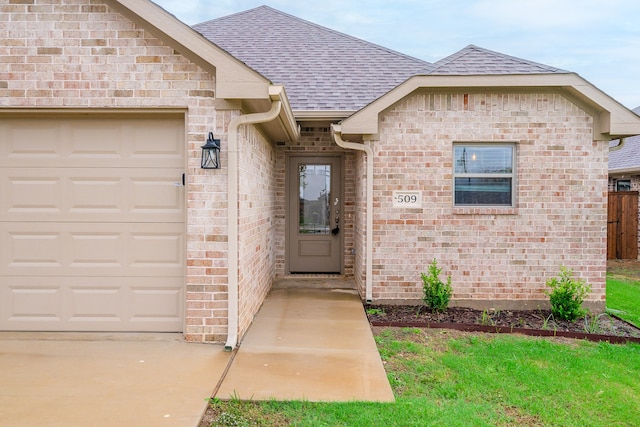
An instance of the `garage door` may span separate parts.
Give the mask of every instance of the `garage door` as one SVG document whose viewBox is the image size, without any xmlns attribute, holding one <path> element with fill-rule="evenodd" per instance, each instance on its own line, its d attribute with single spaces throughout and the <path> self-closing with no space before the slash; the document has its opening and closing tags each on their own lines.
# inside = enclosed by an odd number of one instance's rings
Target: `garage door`
<svg viewBox="0 0 640 427">
<path fill-rule="evenodd" d="M 184 168 L 184 115 L 106 115 L 94 116 L 36 116 L 31 118 L 0 116 L 0 330 L 87 331 L 182 331 L 184 282 L 184 189 L 182 183 Z"/>
</svg>

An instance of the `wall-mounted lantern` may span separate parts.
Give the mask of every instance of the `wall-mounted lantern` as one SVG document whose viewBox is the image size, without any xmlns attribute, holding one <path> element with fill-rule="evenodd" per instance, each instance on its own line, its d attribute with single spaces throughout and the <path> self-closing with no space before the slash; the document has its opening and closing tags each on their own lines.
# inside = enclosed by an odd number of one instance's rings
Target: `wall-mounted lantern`
<svg viewBox="0 0 640 427">
<path fill-rule="evenodd" d="M 201 146 L 202 150 L 201 168 L 206 169 L 220 169 L 220 139 L 214 139 L 212 132 L 209 132 L 205 145 Z"/>
</svg>

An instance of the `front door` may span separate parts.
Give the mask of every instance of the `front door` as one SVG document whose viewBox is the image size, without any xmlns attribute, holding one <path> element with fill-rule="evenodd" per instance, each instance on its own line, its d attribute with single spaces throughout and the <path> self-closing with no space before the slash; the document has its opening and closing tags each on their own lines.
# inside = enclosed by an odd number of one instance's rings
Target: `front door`
<svg viewBox="0 0 640 427">
<path fill-rule="evenodd" d="M 316 156 L 290 156 L 288 164 L 288 210 L 287 221 L 288 269 L 290 273 L 341 273 L 342 263 L 342 234 L 341 223 L 342 205 L 341 170 L 342 162 L 340 157 Z"/>
</svg>

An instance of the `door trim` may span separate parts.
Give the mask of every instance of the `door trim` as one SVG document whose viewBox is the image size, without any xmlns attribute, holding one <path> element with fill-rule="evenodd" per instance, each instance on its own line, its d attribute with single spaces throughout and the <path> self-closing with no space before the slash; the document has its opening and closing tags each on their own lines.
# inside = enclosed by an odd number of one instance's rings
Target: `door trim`
<svg viewBox="0 0 640 427">
<path fill-rule="evenodd" d="M 292 273 L 290 267 L 291 248 L 290 223 L 291 218 L 289 214 L 290 204 L 290 199 L 289 195 L 292 187 L 290 180 L 290 163 L 293 158 L 334 158 L 338 162 L 341 174 L 341 179 L 339 185 L 339 195 L 341 202 L 341 212 L 344 213 L 344 200 L 345 195 L 344 182 L 344 155 L 340 153 L 306 152 L 299 153 L 286 153 L 285 158 L 285 250 L 284 275 L 305 275 L 303 274 L 318 275 L 327 274 L 334 275 L 344 275 L 344 221 L 341 225 L 343 231 L 339 235 L 339 249 L 340 253 L 339 260 L 339 272 L 333 273 Z"/>
</svg>

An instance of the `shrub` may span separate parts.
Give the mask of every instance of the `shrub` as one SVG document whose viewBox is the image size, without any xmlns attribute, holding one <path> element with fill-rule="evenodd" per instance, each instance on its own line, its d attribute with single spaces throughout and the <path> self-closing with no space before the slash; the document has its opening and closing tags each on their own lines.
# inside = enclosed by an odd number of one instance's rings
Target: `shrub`
<svg viewBox="0 0 640 427">
<path fill-rule="evenodd" d="M 437 261 L 434 257 L 434 259 L 428 268 L 428 274 L 421 273 L 421 277 L 423 282 L 423 300 L 428 307 L 437 312 L 443 312 L 447 308 L 453 292 L 451 284 L 451 277 L 448 277 L 446 283 L 442 282 L 439 278 L 442 269 L 437 266 Z"/>
<path fill-rule="evenodd" d="M 581 307 L 585 297 L 589 294 L 592 288 L 581 279 L 576 280 L 572 279 L 573 270 L 569 269 L 561 265 L 559 277 L 555 277 L 547 281 L 546 285 L 551 288 L 551 292 L 545 292 L 550 298 L 551 310 L 554 318 L 564 320 L 573 321 L 587 312 Z"/>
</svg>

